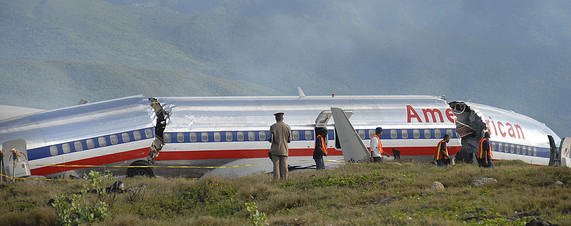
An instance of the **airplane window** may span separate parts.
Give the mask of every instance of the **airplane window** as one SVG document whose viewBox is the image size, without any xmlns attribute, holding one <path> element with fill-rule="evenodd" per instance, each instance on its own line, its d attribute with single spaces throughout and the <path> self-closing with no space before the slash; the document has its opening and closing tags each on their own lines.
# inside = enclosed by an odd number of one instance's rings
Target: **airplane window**
<svg viewBox="0 0 571 226">
<path fill-rule="evenodd" d="M 431 138 L 431 134 L 432 135 L 430 130 L 429 129 L 425 129 L 424 132 L 424 137 L 428 139 L 429 138 Z"/>
<path fill-rule="evenodd" d="M 358 133 L 361 139 L 364 140 L 365 138 L 365 130 L 358 130 Z"/>
<path fill-rule="evenodd" d="M 521 146 L 518 145 L 517 148 L 516 154 L 517 152 L 517 154 L 521 154 Z"/>
<path fill-rule="evenodd" d="M 102 147 L 106 146 L 107 145 L 106 143 L 106 139 L 103 137 L 99 137 L 98 140 L 99 146 Z"/>
<path fill-rule="evenodd" d="M 133 132 L 134 138 L 134 140 L 139 140 L 143 137 L 141 137 L 141 133 L 139 131 L 135 131 Z"/>
<path fill-rule="evenodd" d="M 251 131 L 249 132 L 248 133 L 248 140 L 250 141 L 254 141 L 255 139 L 255 133 Z"/>
<path fill-rule="evenodd" d="M 214 132 L 214 140 L 215 142 L 219 142 L 221 140 L 221 136 L 219 132 Z"/>
<path fill-rule="evenodd" d="M 292 131 L 292 137 L 293 135 L 292 140 L 298 140 L 299 138 L 299 131 Z"/>
<path fill-rule="evenodd" d="M 266 133 L 264 131 L 260 131 L 262 132 L 259 132 L 259 137 L 260 141 L 265 141 L 266 139 Z"/>
<path fill-rule="evenodd" d="M 83 149 L 82 145 L 80 141 L 76 141 L 75 143 L 74 141 L 74 147 L 75 151 L 82 151 Z"/>
<path fill-rule="evenodd" d="M 242 132 L 237 132 L 237 140 L 239 141 L 243 141 L 244 139 L 244 133 Z"/>
<path fill-rule="evenodd" d="M 511 144 L 513 145 L 510 145 L 510 153 L 514 153 L 515 151 L 515 145 Z"/>
<path fill-rule="evenodd" d="M 375 130 L 368 130 L 369 132 L 368 136 L 369 134 L 369 138 L 372 138 L 375 134 Z"/>
<path fill-rule="evenodd" d="M 62 151 L 65 153 L 69 153 L 70 151 L 70 145 L 66 143 L 62 145 Z"/>
<path fill-rule="evenodd" d="M 181 143 L 184 142 L 184 134 L 182 133 L 177 133 L 177 142 Z"/>
<path fill-rule="evenodd" d="M 145 134 L 146 138 L 152 138 L 152 130 L 147 128 L 146 130 L 145 128 Z"/>
<path fill-rule="evenodd" d="M 503 144 L 502 143 L 498 143 L 498 151 L 503 152 Z"/>
<path fill-rule="evenodd" d="M 435 138 L 443 138 L 441 132 L 441 130 L 439 129 L 437 129 L 433 132 L 435 132 Z"/>
<path fill-rule="evenodd" d="M 393 130 L 395 129 L 391 130 L 390 129 L 390 133 L 391 139 L 396 139 L 397 137 L 397 130 Z"/>
<path fill-rule="evenodd" d="M 121 134 L 122 138 L 122 141 L 125 142 L 129 142 L 130 140 L 129 134 L 127 133 L 123 133 Z"/>
<path fill-rule="evenodd" d="M 413 137 L 416 139 L 420 138 L 420 131 L 418 129 L 414 129 L 416 130 L 413 130 Z"/>
<path fill-rule="evenodd" d="M 197 141 L 197 137 L 196 133 L 190 133 L 190 141 L 192 142 L 196 142 Z"/>
<path fill-rule="evenodd" d="M 406 130 L 402 130 L 402 138 L 407 139 L 408 137 L 408 131 Z"/>
<path fill-rule="evenodd" d="M 163 137 L 163 141 L 167 143 L 170 142 L 171 142 L 171 133 L 164 133 Z"/>
<path fill-rule="evenodd" d="M 537 156 L 537 149 L 538 148 L 534 147 L 533 152 L 533 156 Z"/>
<path fill-rule="evenodd" d="M 114 144 L 118 144 L 118 137 L 115 135 L 111 135 L 110 138 L 111 144 L 116 145 Z"/>
<path fill-rule="evenodd" d="M 89 149 L 93 149 L 95 146 L 93 139 L 88 139 L 87 141 L 86 139 L 87 148 Z"/>
<path fill-rule="evenodd" d="M 453 137 L 453 133 L 452 129 L 447 129 L 446 132 L 446 134 L 449 134 L 451 138 Z"/>
<path fill-rule="evenodd" d="M 305 134 L 305 139 L 308 140 L 312 140 L 313 136 L 312 131 L 306 131 Z"/>
<path fill-rule="evenodd" d="M 232 141 L 233 140 L 233 136 L 232 132 L 226 132 L 226 141 Z"/>
<path fill-rule="evenodd" d="M 50 153 L 53 157 L 54 156 L 58 154 L 58 150 L 57 146 L 50 146 Z"/>
<path fill-rule="evenodd" d="M 201 141 L 204 142 L 208 142 L 209 138 L 208 137 L 208 133 L 206 132 L 202 132 L 201 135 Z"/>
</svg>

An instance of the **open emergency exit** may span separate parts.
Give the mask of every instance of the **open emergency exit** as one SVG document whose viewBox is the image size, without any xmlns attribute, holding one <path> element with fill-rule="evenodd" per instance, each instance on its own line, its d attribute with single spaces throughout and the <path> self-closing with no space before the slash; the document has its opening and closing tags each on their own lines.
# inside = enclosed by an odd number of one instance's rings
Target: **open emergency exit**
<svg viewBox="0 0 571 226">
<path fill-rule="evenodd" d="M 323 110 L 317 117 L 315 121 L 315 129 L 317 132 L 318 128 L 323 128 L 327 129 L 327 124 L 329 120 L 332 116 L 333 114 L 331 110 Z M 335 141 L 335 147 L 338 151 L 339 150 L 341 149 L 341 143 L 340 145 L 337 129 L 335 126 L 333 137 L 334 135 Z M 348 119 L 353 115 L 353 111 L 351 110 L 343 110 L 343 111 Z"/>
<path fill-rule="evenodd" d="M 2 174 L 15 178 L 26 177 L 31 176 L 30 168 L 28 162 L 28 157 L 27 148 L 25 140 L 20 139 L 4 142 L 2 145 L 3 158 L 2 159 Z"/>
</svg>

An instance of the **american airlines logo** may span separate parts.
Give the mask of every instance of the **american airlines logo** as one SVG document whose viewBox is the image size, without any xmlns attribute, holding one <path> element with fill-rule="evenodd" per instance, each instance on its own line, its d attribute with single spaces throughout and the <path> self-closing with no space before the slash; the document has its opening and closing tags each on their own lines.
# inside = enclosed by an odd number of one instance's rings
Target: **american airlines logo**
<svg viewBox="0 0 571 226">
<path fill-rule="evenodd" d="M 413 119 L 420 123 L 424 122 L 427 123 L 431 123 L 444 122 L 444 116 L 441 110 L 435 108 L 433 109 L 421 109 L 422 115 L 425 117 L 421 118 L 420 114 L 410 105 L 406 105 L 407 111 L 407 123 L 411 123 Z M 453 123 L 454 123 L 456 118 L 451 109 L 446 109 L 445 113 L 446 119 Z"/>
<path fill-rule="evenodd" d="M 525 140 L 525 138 L 522 127 L 518 124 L 513 124 L 508 122 L 504 123 L 500 121 L 494 121 L 493 122 L 492 117 L 489 116 L 489 120 L 485 120 L 486 123 L 490 134 L 498 136 L 515 138 Z"/>
<path fill-rule="evenodd" d="M 417 122 L 420 123 L 444 123 L 446 118 L 450 123 L 455 123 L 456 117 L 451 109 L 442 110 L 436 108 L 430 109 L 416 109 L 410 105 L 406 105 L 407 113 L 407 123 Z M 518 124 L 506 122 L 497 121 L 493 121 L 491 117 L 487 117 L 489 118 L 484 121 L 486 124 L 491 136 L 492 135 L 504 137 L 508 137 L 525 140 L 525 136 L 522 127 Z"/>
</svg>

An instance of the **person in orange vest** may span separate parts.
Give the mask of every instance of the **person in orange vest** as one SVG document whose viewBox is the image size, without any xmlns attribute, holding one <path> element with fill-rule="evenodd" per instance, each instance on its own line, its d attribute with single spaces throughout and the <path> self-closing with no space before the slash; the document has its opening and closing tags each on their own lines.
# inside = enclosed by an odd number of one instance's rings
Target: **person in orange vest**
<svg viewBox="0 0 571 226">
<path fill-rule="evenodd" d="M 479 148 L 477 156 L 477 160 L 479 165 L 479 167 L 486 167 L 486 168 L 490 167 L 494 167 L 493 161 L 492 158 L 491 147 L 489 141 L 490 136 L 489 132 L 484 132 L 484 137 L 480 140 L 479 144 Z"/>
<path fill-rule="evenodd" d="M 382 155 L 384 155 L 388 157 L 390 157 L 391 156 L 387 153 L 383 151 L 382 144 L 380 138 L 382 135 L 383 130 L 381 127 L 377 127 L 375 131 L 375 135 L 371 138 L 370 145 L 371 159 L 372 157 L 373 162 L 382 162 Z"/>
<path fill-rule="evenodd" d="M 438 166 L 446 166 L 450 164 L 450 159 L 449 152 L 447 146 L 447 144 L 450 140 L 450 136 L 449 134 L 445 134 L 442 140 L 438 143 L 437 147 L 437 151 L 435 156 L 435 160 Z"/>
<path fill-rule="evenodd" d="M 324 161 L 323 157 L 328 155 L 327 154 L 327 144 L 326 142 L 327 136 L 328 131 L 324 128 L 317 128 L 316 133 L 319 133 L 318 134 L 315 140 L 315 148 L 313 154 L 313 158 L 315 161 L 317 170 L 321 170 L 325 169 L 324 165 Z"/>
</svg>

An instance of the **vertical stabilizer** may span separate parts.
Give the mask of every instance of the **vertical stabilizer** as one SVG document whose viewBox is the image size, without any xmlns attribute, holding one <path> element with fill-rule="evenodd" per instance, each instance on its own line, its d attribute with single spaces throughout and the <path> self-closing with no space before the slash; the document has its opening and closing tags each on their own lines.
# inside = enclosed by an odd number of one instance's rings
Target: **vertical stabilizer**
<svg viewBox="0 0 571 226">
<path fill-rule="evenodd" d="M 370 160 L 368 151 L 346 115 L 342 109 L 338 108 L 331 108 L 335 123 L 335 128 L 337 132 L 338 139 L 340 143 L 345 162 L 367 162 Z"/>
<path fill-rule="evenodd" d="M 302 87 L 298 87 L 298 93 L 300 98 L 301 98 L 306 96 L 302 89 L 300 88 Z"/>
</svg>

